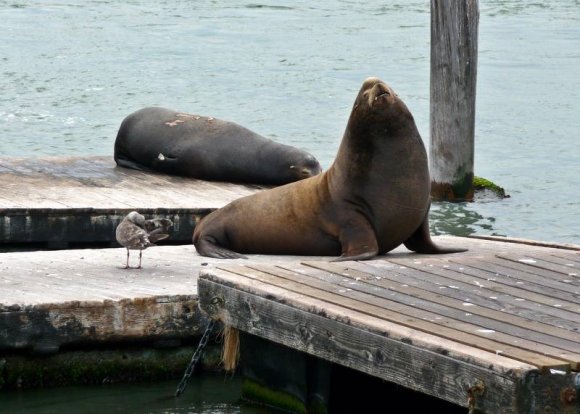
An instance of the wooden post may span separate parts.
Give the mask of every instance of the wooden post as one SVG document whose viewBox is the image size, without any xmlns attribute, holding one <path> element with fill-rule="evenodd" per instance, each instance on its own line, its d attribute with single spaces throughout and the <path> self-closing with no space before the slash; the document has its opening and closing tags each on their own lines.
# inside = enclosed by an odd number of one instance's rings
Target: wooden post
<svg viewBox="0 0 580 414">
<path fill-rule="evenodd" d="M 478 29 L 479 13 L 478 0 L 431 0 L 431 67 L 430 90 L 430 165 L 432 186 L 431 195 L 436 200 L 460 201 L 473 200 L 474 136 Z"/>
</svg>

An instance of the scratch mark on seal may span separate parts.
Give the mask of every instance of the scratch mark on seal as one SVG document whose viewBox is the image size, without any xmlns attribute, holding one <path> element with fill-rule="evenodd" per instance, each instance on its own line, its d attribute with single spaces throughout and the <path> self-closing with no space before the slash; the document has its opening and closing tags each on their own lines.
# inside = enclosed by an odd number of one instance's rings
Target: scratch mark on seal
<svg viewBox="0 0 580 414">
<path fill-rule="evenodd" d="M 165 122 L 165 125 L 167 125 L 171 127 L 177 126 L 179 124 L 185 122 L 182 120 L 177 119 L 177 120 Z"/>
</svg>

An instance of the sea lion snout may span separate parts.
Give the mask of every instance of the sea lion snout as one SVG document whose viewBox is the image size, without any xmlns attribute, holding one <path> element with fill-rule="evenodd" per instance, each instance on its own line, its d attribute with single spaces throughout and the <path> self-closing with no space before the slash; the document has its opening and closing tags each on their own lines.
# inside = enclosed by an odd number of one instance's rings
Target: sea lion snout
<svg viewBox="0 0 580 414">
<path fill-rule="evenodd" d="M 308 154 L 304 159 L 297 163 L 292 165 L 289 167 L 293 172 L 293 173 L 302 178 L 306 178 L 320 174 L 322 171 L 321 165 L 316 158 Z"/>
<path fill-rule="evenodd" d="M 370 108 L 377 104 L 381 104 L 390 102 L 389 98 L 393 95 L 392 91 L 388 85 L 383 82 L 379 81 L 371 88 L 368 98 L 368 104 Z"/>
<path fill-rule="evenodd" d="M 356 101 L 365 103 L 364 107 L 371 108 L 377 106 L 381 107 L 387 104 L 393 103 L 393 100 L 396 95 L 388 85 L 377 77 L 369 77 L 364 81 L 360 91 L 359 96 L 362 101 Z M 355 103 L 355 108 L 358 107 L 358 103 Z"/>
</svg>

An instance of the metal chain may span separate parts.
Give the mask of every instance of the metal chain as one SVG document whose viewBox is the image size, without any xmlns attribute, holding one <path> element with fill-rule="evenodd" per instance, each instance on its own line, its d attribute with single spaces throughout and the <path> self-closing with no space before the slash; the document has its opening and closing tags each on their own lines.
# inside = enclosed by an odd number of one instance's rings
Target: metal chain
<svg viewBox="0 0 580 414">
<path fill-rule="evenodd" d="M 197 348 L 193 355 L 191 360 L 185 371 L 185 372 L 177 388 L 175 394 L 175 398 L 181 395 L 185 389 L 187 385 L 187 383 L 193 372 L 195 367 L 202 355 L 209 339 L 210 335 L 215 323 L 214 319 L 210 319 L 205 331 L 202 336 L 199 343 Z"/>
</svg>

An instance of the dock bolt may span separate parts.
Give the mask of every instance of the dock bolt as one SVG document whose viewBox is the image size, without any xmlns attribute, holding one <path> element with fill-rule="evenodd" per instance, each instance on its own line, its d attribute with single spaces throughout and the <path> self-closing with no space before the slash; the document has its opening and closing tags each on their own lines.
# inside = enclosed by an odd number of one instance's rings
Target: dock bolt
<svg viewBox="0 0 580 414">
<path fill-rule="evenodd" d="M 470 413 L 475 407 L 477 398 L 482 397 L 485 393 L 486 388 L 485 383 L 481 380 L 477 380 L 474 385 L 473 385 L 467 389 L 468 399 L 468 408 L 470 409 Z"/>
<path fill-rule="evenodd" d="M 574 403 L 576 401 L 577 397 L 577 390 L 571 387 L 566 387 L 568 388 L 563 389 L 561 393 L 560 394 L 560 398 L 563 404 L 566 405 L 570 405 Z"/>
<path fill-rule="evenodd" d="M 220 305 L 224 303 L 225 302 L 224 299 L 218 296 L 215 296 L 211 298 L 210 303 L 211 304 L 215 306 L 216 305 Z"/>
<path fill-rule="evenodd" d="M 223 313 L 225 305 L 225 301 L 223 297 L 218 296 L 214 296 L 209 299 L 209 303 L 205 311 L 210 318 L 214 320 L 223 320 Z"/>
</svg>

